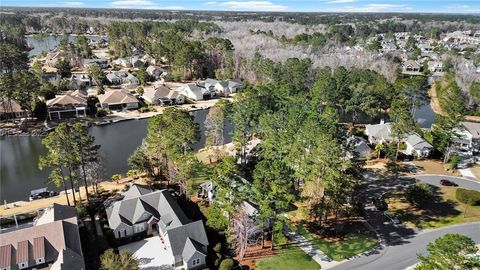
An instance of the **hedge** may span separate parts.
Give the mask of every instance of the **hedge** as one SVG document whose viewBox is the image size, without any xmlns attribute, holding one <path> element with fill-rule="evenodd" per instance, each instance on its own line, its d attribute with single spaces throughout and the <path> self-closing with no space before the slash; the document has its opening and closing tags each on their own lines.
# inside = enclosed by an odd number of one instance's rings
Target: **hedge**
<svg viewBox="0 0 480 270">
<path fill-rule="evenodd" d="M 460 188 L 459 187 L 456 191 L 456 199 L 463 203 L 468 204 L 473 206 L 476 205 L 480 205 L 480 192 L 477 191 Z"/>
</svg>

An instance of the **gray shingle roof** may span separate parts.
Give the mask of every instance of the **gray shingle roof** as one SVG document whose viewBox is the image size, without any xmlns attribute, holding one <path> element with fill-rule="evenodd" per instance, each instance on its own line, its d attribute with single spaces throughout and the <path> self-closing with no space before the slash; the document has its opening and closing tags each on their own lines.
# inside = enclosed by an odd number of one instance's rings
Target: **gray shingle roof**
<svg viewBox="0 0 480 270">
<path fill-rule="evenodd" d="M 426 141 L 422 138 L 416 134 L 412 134 L 408 136 L 405 142 L 411 145 L 414 149 L 421 150 L 425 148 L 433 148 L 433 146 L 431 145 Z"/>
<path fill-rule="evenodd" d="M 170 245 L 174 256 L 182 255 L 184 253 L 184 249 L 187 255 L 192 253 L 192 248 L 197 248 L 202 245 L 204 246 L 208 246 L 208 241 L 203 223 L 201 220 L 186 224 L 182 226 L 176 227 L 168 230 L 167 235 L 169 239 Z M 197 245 L 187 246 L 187 239 L 189 238 L 198 243 Z M 201 248 L 197 251 L 204 253 Z"/>
</svg>

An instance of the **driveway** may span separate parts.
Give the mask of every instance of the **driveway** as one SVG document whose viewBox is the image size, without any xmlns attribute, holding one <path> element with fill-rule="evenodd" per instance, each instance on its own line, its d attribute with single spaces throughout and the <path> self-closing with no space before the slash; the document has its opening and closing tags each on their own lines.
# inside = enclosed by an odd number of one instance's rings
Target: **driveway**
<svg viewBox="0 0 480 270">
<path fill-rule="evenodd" d="M 480 243 L 480 222 L 473 223 L 467 223 L 439 229 L 426 231 L 422 232 L 395 244 L 390 244 L 383 250 L 381 252 L 365 255 L 352 259 L 330 269 L 339 270 L 349 270 L 353 269 L 362 270 L 381 269 L 398 270 L 402 270 L 419 262 L 416 255 L 417 253 L 426 254 L 426 245 L 435 240 L 435 239 L 448 233 L 458 233 L 472 238 L 477 244 Z"/>
<path fill-rule="evenodd" d="M 441 186 L 440 184 L 440 180 L 442 179 L 446 179 L 456 183 L 460 187 L 475 190 L 480 191 L 480 182 L 473 180 L 468 179 L 459 177 L 440 175 L 414 175 L 416 176 L 411 176 L 419 180 L 435 186 Z"/>
</svg>

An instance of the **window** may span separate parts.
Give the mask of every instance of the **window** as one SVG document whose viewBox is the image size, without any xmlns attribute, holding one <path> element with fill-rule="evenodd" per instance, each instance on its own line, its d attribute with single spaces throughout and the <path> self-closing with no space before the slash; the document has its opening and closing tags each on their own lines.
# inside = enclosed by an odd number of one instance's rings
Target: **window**
<svg viewBox="0 0 480 270">
<path fill-rule="evenodd" d="M 192 264 L 194 266 L 201 264 L 200 263 L 200 258 L 195 258 L 197 259 L 193 259 Z"/>
</svg>

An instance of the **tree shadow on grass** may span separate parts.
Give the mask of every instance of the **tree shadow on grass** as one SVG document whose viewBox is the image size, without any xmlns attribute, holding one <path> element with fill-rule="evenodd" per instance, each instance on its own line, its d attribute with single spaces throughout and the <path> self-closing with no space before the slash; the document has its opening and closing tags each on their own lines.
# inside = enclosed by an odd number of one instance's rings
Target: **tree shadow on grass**
<svg viewBox="0 0 480 270">
<path fill-rule="evenodd" d="M 411 206 L 405 209 L 397 210 L 396 212 L 401 220 L 410 222 L 418 228 L 423 228 L 428 227 L 427 223 L 433 223 L 448 224 L 449 222 L 448 218 L 457 216 L 462 213 L 456 209 L 458 203 L 454 201 L 450 200 L 444 200 L 443 195 L 439 187 L 431 186 L 433 193 L 433 197 L 421 206 Z M 408 203 L 403 197 L 401 201 Z"/>
</svg>

